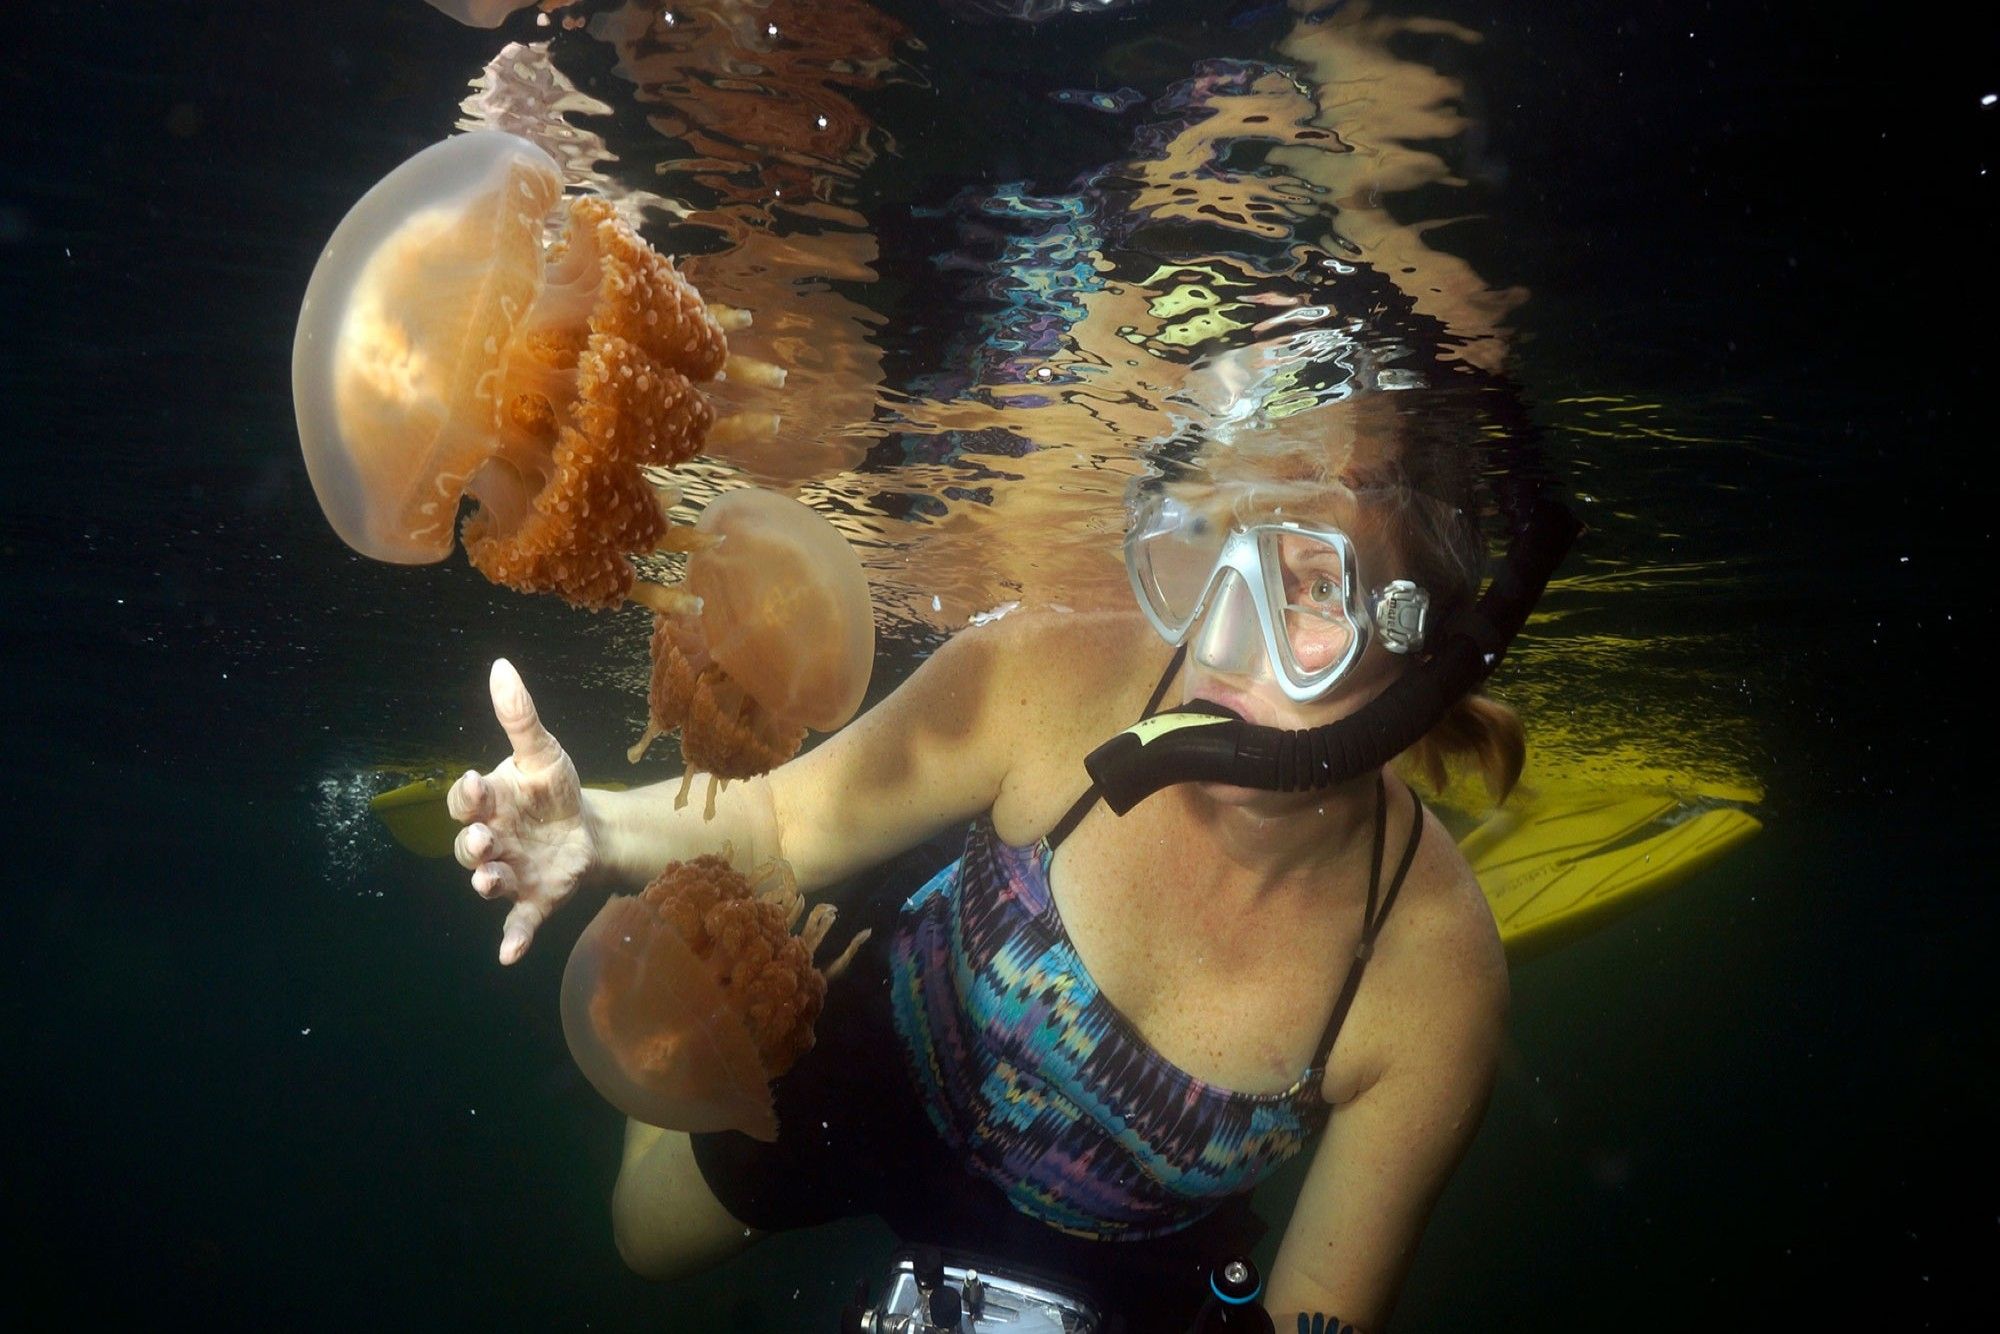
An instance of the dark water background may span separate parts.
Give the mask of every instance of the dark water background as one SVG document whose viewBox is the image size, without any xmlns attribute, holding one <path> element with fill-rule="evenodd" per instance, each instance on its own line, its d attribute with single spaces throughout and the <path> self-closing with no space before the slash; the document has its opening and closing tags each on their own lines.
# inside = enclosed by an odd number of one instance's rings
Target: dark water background
<svg viewBox="0 0 2000 1334">
<path fill-rule="evenodd" d="M 351 558 L 320 521 L 297 454 L 287 374 L 297 300 L 326 233 L 369 183 L 444 130 L 493 41 L 410 0 L 344 4 L 32 4 L 0 17 L 10 83 L 0 180 L 0 358 L 15 464 L 0 483 L 0 660 L 8 705 L 1 806 L 14 875 L 0 940 L 8 1147 L 0 1178 L 12 1301 L 142 1325 L 818 1329 L 887 1239 L 867 1223 L 770 1243 L 698 1282 L 662 1290 L 623 1273 L 608 1236 L 617 1122 L 569 1067 L 552 1004 L 563 942 L 507 972 L 491 966 L 498 924 L 452 868 L 400 855 L 365 815 L 366 773 L 402 753 L 498 754 L 482 683 L 495 653 L 546 665 L 537 696 L 578 753 L 623 747 L 633 704 L 582 669 L 573 614 L 491 588 L 460 563 L 405 572 Z M 1472 259 L 1492 281 L 1528 286 L 1516 374 L 1577 488 L 1621 497 L 1593 520 L 1596 559 L 1702 567 L 1711 576 L 1618 603 L 1608 630 L 1667 645 L 1624 690 L 1633 728 L 1654 712 L 1729 717 L 1769 795 L 1764 835 L 1700 880 L 1577 946 L 1516 970 L 1513 1049 L 1485 1129 L 1438 1209 L 1400 1307 L 1405 1330 L 1793 1327 L 1824 1304 L 1877 1326 L 1946 1329 L 1997 1304 L 1983 1277 L 2000 1254 L 1992 875 L 1987 774 L 1993 432 L 1981 405 L 1992 335 L 1996 34 L 1923 9 L 1563 3 L 1423 6 L 1487 33 L 1469 62 L 1498 225 L 1480 230 Z M 1564 401 L 1607 390 L 1665 406 L 1674 437 L 1601 449 Z M 990 74 L 1023 77 L 1063 39 L 1059 27 L 980 48 Z M 918 645 L 888 643 L 883 675 L 900 676 Z"/>
</svg>

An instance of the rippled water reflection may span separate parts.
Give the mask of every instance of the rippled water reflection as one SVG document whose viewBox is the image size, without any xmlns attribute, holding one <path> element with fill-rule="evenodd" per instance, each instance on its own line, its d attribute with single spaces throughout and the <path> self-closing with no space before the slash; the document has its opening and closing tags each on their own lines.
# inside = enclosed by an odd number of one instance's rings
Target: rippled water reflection
<svg viewBox="0 0 2000 1334">
<path fill-rule="evenodd" d="M 1189 442 L 1270 455 L 1368 437 L 1375 396 L 1404 395 L 1403 410 L 1460 418 L 1467 436 L 1526 433 L 1520 408 L 1467 402 L 1504 393 L 1512 316 L 1530 293 L 1484 281 L 1453 242 L 1479 229 L 1488 191 L 1465 86 L 1446 70 L 1482 39 L 1461 23 L 1346 6 L 1297 14 L 1274 7 L 1230 29 L 1144 35 L 1098 52 L 1089 88 L 1013 76 L 1014 152 L 924 136 L 920 119 L 960 115 L 991 93 L 997 71 L 965 68 L 918 29 L 936 15 L 893 16 L 858 1 L 625 5 L 599 9 L 582 29 L 501 46 L 464 100 L 461 124 L 522 132 L 560 155 L 576 185 L 608 196 L 684 261 L 705 294 L 759 314 L 739 347 L 788 368 L 783 390 L 722 385 L 723 407 L 752 426 L 673 479 L 687 510 L 746 480 L 790 489 L 827 511 L 866 554 L 885 636 L 922 646 L 996 605 L 1119 606 L 1130 597 L 1115 553 L 1125 484 Z M 1661 655 L 1701 661 L 1700 639 L 1594 629 L 1601 604 L 1700 578 L 1686 569 L 1635 570 L 1621 560 L 1616 574 L 1580 573 L 1557 584 L 1535 634 L 1561 640 L 1547 677 L 1524 671 L 1508 685 L 1526 704 L 1561 695 L 1563 724 L 1541 709 L 1540 755 L 1570 775 L 1611 774 L 1754 798 L 1759 784 L 1737 718 L 1705 708 L 1629 734 L 1599 684 L 1656 669 Z M 1689 441 L 1662 408 L 1606 393 L 1557 402 L 1548 413 L 1587 467 L 1589 441 Z M 635 692 L 644 687 L 643 629 L 620 628 L 606 672 Z M 1103 160 L 1053 174 L 1033 150 L 1083 133 L 1105 148 Z M 590 96 L 564 70 L 607 65 Z"/>
<path fill-rule="evenodd" d="M 423 144 L 476 123 L 526 132 L 756 322 L 747 350 L 791 369 L 785 393 L 725 388 L 749 432 L 681 477 L 688 507 L 749 480 L 805 495 L 862 547 L 878 599 L 885 690 L 950 631 L 999 606 L 1124 604 L 1119 502 L 1127 480 L 1200 439 L 1248 451 L 1371 438 L 1368 412 L 1393 401 L 1501 444 L 1530 432 L 1590 527 L 1496 685 L 1528 718 L 1540 778 L 1589 788 L 1636 784 L 1755 809 L 1767 830 L 1717 870 L 1596 936 L 1518 970 L 1511 1054 L 1486 1127 L 1428 1234 L 1403 1305 L 1410 1327 L 1664 1328 L 1788 1317 L 1828 1292 L 1881 1323 L 1951 1328 L 1995 1237 L 1993 903 L 1979 808 L 1985 662 L 1968 633 L 1992 608 L 1977 349 L 2000 114 L 1981 105 L 1991 20 L 1883 13 L 1850 30 L 1822 7 L 1462 3 L 1133 3 L 1011 27 L 978 20 L 1013 0 L 579 2 L 475 30 L 418 1 L 73 4 L 12 15 L 26 81 L 0 181 L 4 383 L 23 460 L 0 492 L 13 763 L 0 766 L 16 889 L 0 1023 L 28 1124 L 4 1173 L 23 1293 L 132 1322 L 776 1328 L 831 1313 L 882 1240 L 864 1231 L 786 1241 L 669 1296 L 622 1273 L 604 1218 L 616 1126 L 567 1061 L 551 1003 L 562 950 L 496 971 L 491 917 L 447 867 L 403 854 L 365 807 L 381 786 L 498 753 L 482 682 L 494 654 L 514 656 L 592 777 L 634 777 L 619 756 L 643 710 L 644 618 L 585 615 L 488 586 L 460 562 L 409 570 L 360 561 L 325 530 L 299 466 L 284 365 L 299 297 L 321 242 L 359 192 Z"/>
</svg>

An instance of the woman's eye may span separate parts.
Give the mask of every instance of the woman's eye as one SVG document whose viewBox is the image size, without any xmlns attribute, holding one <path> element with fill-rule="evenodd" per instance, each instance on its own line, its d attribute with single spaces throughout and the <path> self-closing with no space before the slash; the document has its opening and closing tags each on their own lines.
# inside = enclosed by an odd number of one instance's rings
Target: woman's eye
<svg viewBox="0 0 2000 1334">
<path fill-rule="evenodd" d="M 1337 599 L 1340 587 L 1332 580 L 1323 576 L 1314 580 L 1309 587 L 1309 595 L 1314 602 L 1329 603 Z"/>
</svg>

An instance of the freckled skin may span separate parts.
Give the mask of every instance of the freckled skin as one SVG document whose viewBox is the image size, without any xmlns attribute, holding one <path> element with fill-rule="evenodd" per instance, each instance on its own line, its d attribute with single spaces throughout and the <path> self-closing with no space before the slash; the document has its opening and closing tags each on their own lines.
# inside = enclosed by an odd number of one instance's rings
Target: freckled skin
<svg viewBox="0 0 2000 1334">
<path fill-rule="evenodd" d="M 739 861 L 783 851 L 807 893 L 880 863 L 899 849 L 987 812 L 1002 840 L 1027 846 L 1047 833 L 1086 785 L 1081 757 L 1139 715 L 1169 655 L 1138 615 L 1017 615 L 957 635 L 884 701 L 821 745 L 759 779 L 731 786 L 708 823 L 652 788 L 586 797 L 592 876 L 630 884 L 665 859 L 734 843 Z M 1359 937 L 1373 834 L 1376 780 L 1371 776 L 1318 794 L 1274 794 L 1186 784 L 1162 790 L 1120 818 L 1098 808 L 1061 845 L 1050 874 L 1063 923 L 1097 984 L 1164 1058 L 1217 1086 L 1261 1094 L 1290 1088 L 1308 1066 Z M 1506 1002 L 1506 968 L 1491 913 L 1449 836 L 1432 822 L 1335 1047 L 1319 1091 L 1334 1107 L 1266 1287 L 1273 1311 L 1385 1312 L 1432 1202 L 1478 1121 L 1497 1057 Z M 742 1243 L 744 1231 L 705 1187 L 682 1136 L 634 1127 L 614 1201 L 614 1222 L 626 1260 L 646 1274 L 681 1274 Z M 1386 843 L 1401 847 L 1415 812 L 1407 788 L 1389 778 Z M 1267 692 L 1247 697 L 1272 718 L 1297 718 Z"/>
</svg>

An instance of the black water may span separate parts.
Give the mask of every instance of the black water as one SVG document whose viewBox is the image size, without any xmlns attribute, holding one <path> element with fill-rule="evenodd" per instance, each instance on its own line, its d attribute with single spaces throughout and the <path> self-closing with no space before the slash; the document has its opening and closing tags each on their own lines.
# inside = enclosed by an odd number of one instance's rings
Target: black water
<svg viewBox="0 0 2000 1334">
<path fill-rule="evenodd" d="M 491 588 L 457 562 L 413 573 L 356 561 L 320 521 L 296 451 L 287 370 L 297 301 L 326 232 L 383 170 L 450 129 L 459 97 L 498 39 L 450 24 L 416 0 L 341 4 L 41 4 L 4 16 L 9 84 L 0 189 L 0 365 L 14 438 L 0 500 L 0 677 L 9 703 L 0 788 L 14 870 L 4 941 L 7 1268 L 20 1305 L 154 1325 L 818 1329 L 887 1239 L 869 1225 L 769 1243 L 697 1283 L 660 1290 L 623 1273 L 608 1237 L 617 1122 L 568 1066 L 553 1007 L 560 943 L 508 972 L 491 966 L 497 924 L 451 869 L 395 850 L 361 807 L 377 766 L 411 757 L 497 754 L 482 683 L 495 653 L 546 665 L 537 696 L 578 752 L 623 746 L 634 702 L 597 672 L 572 614 Z M 1591 518 L 1594 562 L 1702 570 L 1600 609 L 1603 631 L 1647 644 L 1612 685 L 1639 734 L 1652 718 L 1720 718 L 1766 791 L 1765 834 L 1716 870 L 1585 942 L 1517 970 L 1511 1056 L 1482 1136 L 1440 1204 L 1404 1293 L 1399 1329 L 1792 1327 L 1823 1306 L 1876 1326 L 1948 1329 L 1999 1306 L 1983 1279 L 2000 1243 L 1993 951 L 2000 920 L 1986 854 L 1992 434 L 1978 400 L 1991 350 L 1996 32 L 1929 9 L 1424 5 L 1487 34 L 1465 55 L 1493 221 L 1464 243 L 1487 279 L 1527 287 L 1515 373 L 1571 482 L 1609 500 Z M 1602 442 L 1581 397 L 1653 404 L 1663 434 Z M 1059 35 L 1020 39 L 1022 79 Z M 921 645 L 888 643 L 885 675 L 900 675 Z M 1529 644 L 1516 669 L 1562 675 Z M 1187 6 L 1126 22 L 1194 23 Z M 1036 173 L 1032 138 L 1007 169 Z"/>
</svg>

